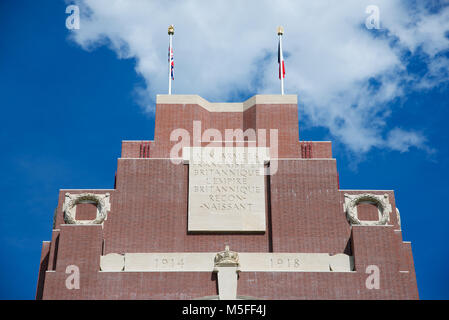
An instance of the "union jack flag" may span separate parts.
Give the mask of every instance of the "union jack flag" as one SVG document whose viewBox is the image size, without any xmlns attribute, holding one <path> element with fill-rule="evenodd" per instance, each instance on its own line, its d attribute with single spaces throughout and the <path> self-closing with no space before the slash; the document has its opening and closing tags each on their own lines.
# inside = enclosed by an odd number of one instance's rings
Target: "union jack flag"
<svg viewBox="0 0 449 320">
<path fill-rule="evenodd" d="M 168 61 L 170 65 L 171 75 L 172 80 L 174 80 L 174 61 L 173 52 L 173 48 L 169 46 Z"/>
</svg>

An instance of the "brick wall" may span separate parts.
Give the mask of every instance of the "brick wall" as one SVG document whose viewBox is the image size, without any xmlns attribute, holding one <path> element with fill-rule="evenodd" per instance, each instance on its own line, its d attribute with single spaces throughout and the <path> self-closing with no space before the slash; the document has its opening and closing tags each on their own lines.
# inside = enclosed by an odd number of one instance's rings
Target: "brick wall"
<svg viewBox="0 0 449 320">
<path fill-rule="evenodd" d="M 346 253 L 354 256 L 356 270 L 347 273 L 325 272 L 241 272 L 238 281 L 238 295 L 269 299 L 418 299 L 418 294 L 411 245 L 403 240 L 395 212 L 394 191 L 339 190 L 337 167 L 332 151 L 330 142 L 300 142 L 298 135 L 298 114 L 296 105 L 256 105 L 243 112 L 210 112 L 197 105 L 182 105 L 158 104 L 156 110 L 155 141 L 123 141 L 122 156 L 118 161 L 115 188 L 111 190 L 60 190 L 51 242 L 43 243 L 36 298 L 51 299 L 189 299 L 218 295 L 216 275 L 208 272 L 99 272 L 99 256 L 110 253 L 152 252 L 217 252 L 223 250 L 225 245 L 238 252 L 265 252 Z M 172 163 L 168 157 L 174 142 L 170 140 L 170 133 L 177 128 L 185 128 L 193 137 L 193 120 L 202 120 L 202 130 L 215 127 L 224 135 L 224 129 L 279 129 L 279 161 L 269 163 L 277 166 L 277 174 L 265 178 L 267 231 L 263 233 L 188 233 L 187 228 L 188 198 L 188 165 Z M 387 226 L 350 226 L 343 208 L 344 194 L 367 193 L 388 194 L 393 210 Z M 103 225 L 66 225 L 62 209 L 66 192 L 75 193 L 110 193 L 111 209 Z M 67 277 L 66 268 L 71 265 L 79 266 L 81 274 L 79 290 L 68 290 L 65 285 Z M 367 289 L 365 283 L 367 276 L 366 267 L 376 264 L 380 270 L 380 290 Z M 358 208 L 361 219 L 376 219 L 374 209 L 364 204 Z M 91 219 L 93 211 L 88 206 L 78 206 L 77 218 Z M 142 145 L 148 146 L 149 152 L 142 153 Z"/>
</svg>

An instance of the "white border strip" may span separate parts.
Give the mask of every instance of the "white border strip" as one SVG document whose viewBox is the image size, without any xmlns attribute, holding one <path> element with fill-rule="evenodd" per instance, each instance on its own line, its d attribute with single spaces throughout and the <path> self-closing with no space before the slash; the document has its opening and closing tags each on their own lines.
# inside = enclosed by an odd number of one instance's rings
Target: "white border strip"
<svg viewBox="0 0 449 320">
<path fill-rule="evenodd" d="M 178 104 L 185 105 L 187 104 L 198 105 L 210 112 L 243 112 L 257 104 L 292 104 L 297 105 L 297 95 L 255 95 L 244 102 L 234 103 L 214 103 L 210 102 L 198 95 L 157 95 L 156 100 L 156 104 Z"/>
</svg>

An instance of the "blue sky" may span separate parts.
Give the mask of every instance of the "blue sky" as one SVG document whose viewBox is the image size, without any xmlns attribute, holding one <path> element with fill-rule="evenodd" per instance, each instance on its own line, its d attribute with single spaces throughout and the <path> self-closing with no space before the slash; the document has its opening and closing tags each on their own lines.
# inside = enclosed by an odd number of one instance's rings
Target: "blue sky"
<svg viewBox="0 0 449 320">
<path fill-rule="evenodd" d="M 2 112 L 0 131 L 2 156 L 0 234 L 2 262 L 0 266 L 0 299 L 34 299 L 42 241 L 51 239 L 51 225 L 59 188 L 112 188 L 122 140 L 153 139 L 155 93 L 166 93 L 166 26 L 175 23 L 175 72 L 174 93 L 200 94 L 213 101 L 241 101 L 257 93 L 278 93 L 277 77 L 275 21 L 266 21 L 267 26 L 259 25 L 260 32 L 248 35 L 248 41 L 235 40 L 229 28 L 251 32 L 252 23 L 242 23 L 238 16 L 247 10 L 238 8 L 234 25 L 214 24 L 214 36 L 189 32 L 197 28 L 204 30 L 208 25 L 194 26 L 189 10 L 175 10 L 171 21 L 156 5 L 142 17 L 133 16 L 140 8 L 120 8 L 119 15 L 102 1 L 81 1 L 82 9 L 89 8 L 88 20 L 81 20 L 81 29 L 76 33 L 65 28 L 67 2 L 0 1 L 0 104 Z M 340 31 L 319 24 L 297 26 L 281 13 L 272 12 L 280 22 L 285 20 L 286 92 L 299 95 L 300 140 L 332 140 L 342 189 L 394 189 L 401 215 L 404 241 L 412 241 L 420 297 L 424 299 L 449 299 L 449 276 L 447 272 L 449 261 L 449 212 L 445 200 L 449 190 L 448 67 L 449 49 L 444 39 L 431 36 L 438 30 L 449 31 L 445 22 L 446 6 L 434 1 L 432 7 L 413 6 L 410 15 L 416 29 L 413 37 L 406 33 L 404 18 L 398 8 L 380 1 L 370 1 L 379 4 L 382 30 L 366 30 L 363 24 L 365 17 L 364 7 L 344 2 L 343 8 L 330 8 L 330 16 L 356 17 L 356 21 Z M 321 50 L 315 39 L 330 41 L 342 33 L 351 35 L 340 48 L 341 41 L 329 44 L 328 50 Z M 135 21 L 136 39 L 127 34 L 126 21 Z M 311 7 L 300 12 L 323 13 L 324 8 Z M 269 2 L 263 3 L 260 16 L 270 11 Z M 207 8 L 214 14 L 227 8 Z M 356 59 L 361 59 L 359 65 L 347 67 Z M 240 45 L 245 47 L 240 54 L 234 49 Z M 324 54 L 315 61 L 316 51 Z M 205 70 L 196 66 L 201 60 Z M 230 58 L 227 41 L 233 53 Z M 195 10 L 198 15 L 206 13 Z"/>
</svg>

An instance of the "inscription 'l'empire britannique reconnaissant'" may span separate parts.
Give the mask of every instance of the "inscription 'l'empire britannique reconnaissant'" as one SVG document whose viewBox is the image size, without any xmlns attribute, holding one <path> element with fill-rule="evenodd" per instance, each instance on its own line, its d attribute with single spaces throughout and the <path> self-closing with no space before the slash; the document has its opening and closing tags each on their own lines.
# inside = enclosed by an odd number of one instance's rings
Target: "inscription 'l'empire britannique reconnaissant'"
<svg viewBox="0 0 449 320">
<path fill-rule="evenodd" d="M 241 103 L 211 103 L 196 95 L 157 95 L 154 140 L 123 141 L 113 189 L 61 189 L 53 223 L 51 241 L 43 241 L 36 299 L 419 299 L 410 241 L 403 241 L 400 216 L 393 190 L 340 190 L 336 160 L 332 157 L 331 141 L 300 141 L 297 101 L 296 95 L 257 95 Z M 197 123 L 204 129 L 198 133 Z"/>
<path fill-rule="evenodd" d="M 188 231 L 266 231 L 265 215 L 266 210 L 265 206 L 264 167 L 265 160 L 269 157 L 267 148 L 235 147 L 202 147 L 197 148 L 185 148 L 186 152 L 194 158 L 189 164 L 189 198 Z M 257 155 L 263 151 L 262 158 Z M 219 157 L 214 156 L 217 153 Z"/>
</svg>

